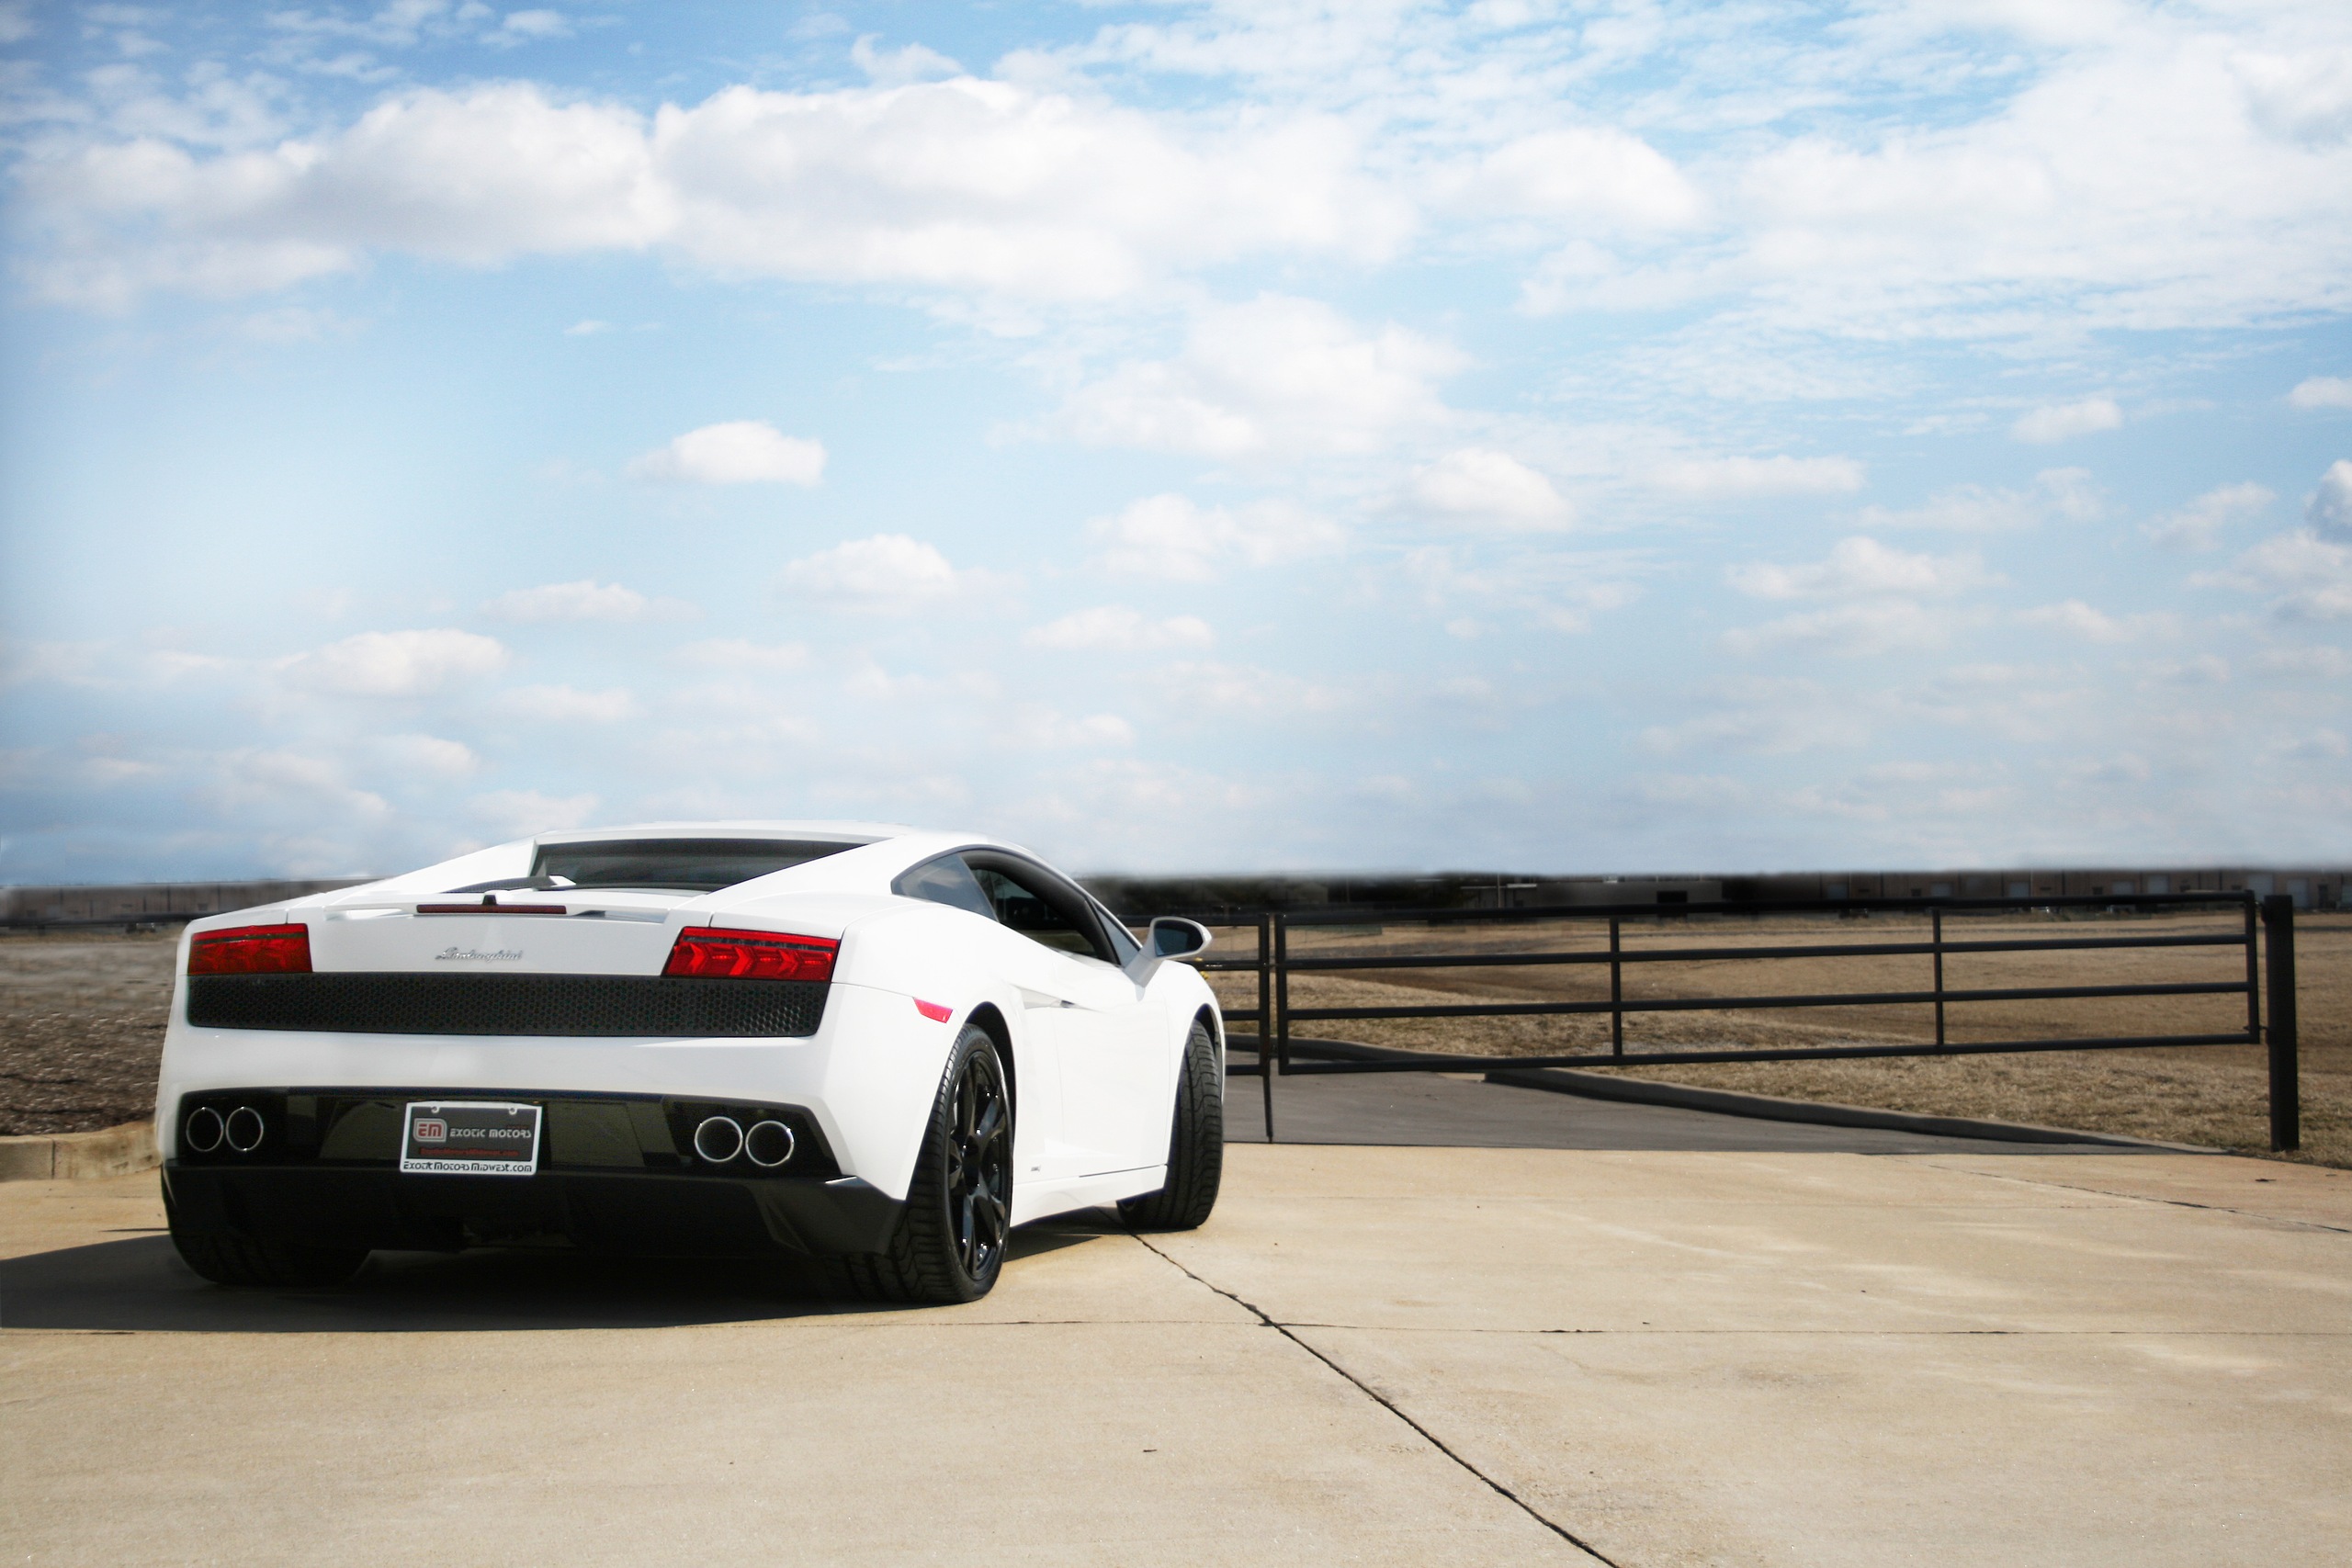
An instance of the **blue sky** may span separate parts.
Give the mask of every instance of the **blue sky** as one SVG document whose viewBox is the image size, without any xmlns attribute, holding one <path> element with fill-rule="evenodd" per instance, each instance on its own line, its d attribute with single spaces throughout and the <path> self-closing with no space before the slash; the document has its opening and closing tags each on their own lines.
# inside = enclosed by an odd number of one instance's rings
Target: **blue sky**
<svg viewBox="0 0 2352 1568">
<path fill-rule="evenodd" d="M 526 9 L 410 0 L 379 8 L 3 5 L 6 275 L 0 304 L 0 881 L 382 872 L 541 828 L 668 818 L 857 816 L 1001 831 L 1086 870 L 1501 867 L 1550 872 L 2347 858 L 2352 836 L 2352 13 L 2339 4 L 1430 5 L 610 6 Z"/>
</svg>

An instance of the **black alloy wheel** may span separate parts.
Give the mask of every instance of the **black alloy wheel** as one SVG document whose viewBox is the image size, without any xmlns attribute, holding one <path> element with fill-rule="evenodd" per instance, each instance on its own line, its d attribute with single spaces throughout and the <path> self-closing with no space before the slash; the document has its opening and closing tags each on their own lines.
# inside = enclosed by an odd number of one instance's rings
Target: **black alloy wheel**
<svg viewBox="0 0 2352 1568">
<path fill-rule="evenodd" d="M 974 1280 L 991 1279 L 1000 1265 L 1009 1227 L 1011 1184 L 1011 1148 L 1009 1108 L 995 1052 L 990 1049 L 966 1054 L 953 1090 L 953 1129 L 948 1137 L 946 1187 L 957 1262 L 966 1277 Z"/>
<path fill-rule="evenodd" d="M 989 1292 L 1001 1269 L 1009 1231 L 1012 1187 L 1012 1107 L 997 1044 L 984 1030 L 967 1027 L 949 1055 L 902 1212 L 886 1251 L 836 1258 L 837 1279 L 854 1293 L 871 1301 L 950 1304 L 975 1301 Z"/>
</svg>

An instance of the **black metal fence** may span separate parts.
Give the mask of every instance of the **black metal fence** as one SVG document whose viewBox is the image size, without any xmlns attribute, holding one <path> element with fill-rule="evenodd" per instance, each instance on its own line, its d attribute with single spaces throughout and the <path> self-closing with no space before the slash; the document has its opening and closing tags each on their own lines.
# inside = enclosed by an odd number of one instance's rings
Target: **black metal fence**
<svg viewBox="0 0 2352 1568">
<path fill-rule="evenodd" d="M 2017 899 L 1942 899 L 1927 908 L 1928 940 L 1626 948 L 1625 927 L 1700 917 L 1924 912 L 1918 899 L 1860 899 L 1839 903 L 1565 906 L 1501 909 L 1268 910 L 1255 915 L 1256 953 L 1200 960 L 1203 970 L 1256 975 L 1257 1005 L 1225 1010 L 1227 1024 L 1248 1024 L 1228 1043 L 1258 1052 L 1256 1064 L 1228 1064 L 1230 1074 L 1261 1077 L 1270 1133 L 1277 1077 L 1340 1073 L 1499 1070 L 2267 1044 L 2270 1136 L 2275 1150 L 2300 1146 L 2292 898 L 2208 894 Z M 1904 1003 L 1933 1008 L 1933 1042 L 1626 1051 L 1625 1021 L 1630 1014 L 1885 1006 Z M 1608 999 L 1295 1007 L 1289 987 L 1295 974 L 1530 966 L 1607 966 Z M 1970 1003 L 2188 997 L 2244 997 L 2244 1027 L 2157 1034 L 1952 1041 L 1948 1010 Z M 1628 997 L 1626 969 L 1679 963 L 1905 956 L 1927 959 L 1928 986 L 1914 989 L 1736 996 Z M 1610 1021 L 1610 1050 L 1551 1055 L 1486 1055 L 1382 1049 L 1295 1032 L 1295 1025 L 1365 1021 L 1606 1014 Z M 1949 987 L 1944 966 L 1948 955 L 2127 950 L 2236 948 L 2243 953 L 2243 978 L 2129 984 L 1992 987 Z M 1294 955 L 1289 945 L 1294 931 L 1361 926 L 1374 919 L 1433 927 L 1563 922 L 1606 923 L 1608 946 L 1566 951 Z M 2163 913 L 2205 908 L 2239 912 L 2232 930 L 2188 933 L 2108 930 L 2090 935 L 1946 938 L 1946 914 Z"/>
</svg>

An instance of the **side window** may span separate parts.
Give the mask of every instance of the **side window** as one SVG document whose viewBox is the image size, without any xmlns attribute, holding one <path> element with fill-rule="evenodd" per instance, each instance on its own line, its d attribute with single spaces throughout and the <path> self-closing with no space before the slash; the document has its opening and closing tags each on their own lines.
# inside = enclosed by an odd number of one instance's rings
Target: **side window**
<svg viewBox="0 0 2352 1568">
<path fill-rule="evenodd" d="M 1124 965 L 1138 955 L 1141 950 L 1139 943 L 1119 919 L 1109 911 L 1106 907 L 1097 902 L 1095 907 L 1100 925 L 1112 942 L 1115 954 L 1113 961 Z"/>
<path fill-rule="evenodd" d="M 1079 955 L 1113 962 L 1095 928 L 1096 922 L 1084 896 L 1035 868 L 1008 858 L 991 855 L 983 860 L 976 856 L 970 871 L 993 905 L 997 919 L 1008 927 L 1048 947 Z"/>
<path fill-rule="evenodd" d="M 893 891 L 903 897 L 924 899 L 971 912 L 991 919 L 1000 918 L 997 908 L 959 856 L 951 853 L 926 863 L 901 874 L 893 884 Z"/>
</svg>

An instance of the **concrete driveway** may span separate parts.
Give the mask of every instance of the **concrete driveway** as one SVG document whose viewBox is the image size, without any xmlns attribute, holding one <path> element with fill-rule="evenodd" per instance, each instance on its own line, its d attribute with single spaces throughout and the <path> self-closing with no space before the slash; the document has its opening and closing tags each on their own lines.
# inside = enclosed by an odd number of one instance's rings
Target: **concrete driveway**
<svg viewBox="0 0 2352 1568">
<path fill-rule="evenodd" d="M 0 1188 L 0 1536 L 17 1562 L 295 1563 L 730 1562 L 2052 1564 L 2342 1562 L 2352 1500 L 2352 1175 L 2247 1160 L 2162 1155 L 1860 1154 L 1250 1145 L 1232 1150 L 1225 1201 L 1203 1232 L 1138 1240 L 1094 1221 L 1028 1231 L 995 1295 L 972 1308 L 869 1314 L 788 1298 L 746 1272 L 514 1255 L 379 1258 L 351 1289 L 249 1294 L 209 1288 L 178 1268 L 161 1235 L 154 1176 Z"/>
</svg>

